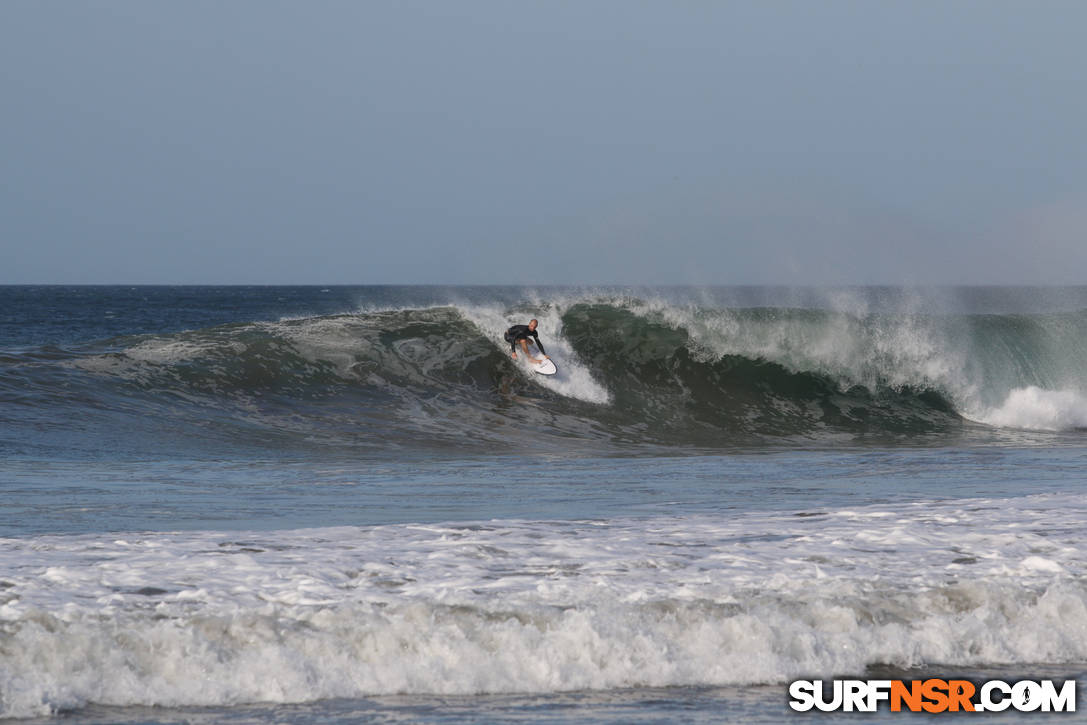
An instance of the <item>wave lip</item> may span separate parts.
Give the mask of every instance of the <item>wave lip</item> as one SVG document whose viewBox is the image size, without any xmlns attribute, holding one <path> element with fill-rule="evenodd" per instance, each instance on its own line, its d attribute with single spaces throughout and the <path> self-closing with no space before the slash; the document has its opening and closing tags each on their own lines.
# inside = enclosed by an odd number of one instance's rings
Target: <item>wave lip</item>
<svg viewBox="0 0 1087 725">
<path fill-rule="evenodd" d="M 1082 496 L 1046 495 L 1003 500 L 986 499 L 871 506 L 842 510 L 580 522 L 508 521 L 265 532 L 46 537 L 0 540 L 0 564 L 6 573 L 0 593 L 0 716 L 28 716 L 96 704 L 172 706 L 301 701 L 395 693 L 462 694 L 784 682 L 797 676 L 862 673 L 867 666 L 983 665 L 1081 662 L 1087 658 L 1087 524 Z"/>
</svg>

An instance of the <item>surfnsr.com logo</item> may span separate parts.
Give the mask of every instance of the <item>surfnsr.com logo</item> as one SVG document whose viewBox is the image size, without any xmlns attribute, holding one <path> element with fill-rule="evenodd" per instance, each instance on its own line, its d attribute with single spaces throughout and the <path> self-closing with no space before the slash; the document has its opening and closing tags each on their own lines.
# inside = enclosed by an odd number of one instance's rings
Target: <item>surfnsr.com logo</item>
<svg viewBox="0 0 1087 725">
<path fill-rule="evenodd" d="M 990 680 L 977 685 L 967 680 L 946 680 L 933 678 L 924 680 L 834 680 L 828 683 L 818 680 L 796 680 L 789 685 L 789 705 L 794 711 L 807 712 L 814 708 L 821 711 L 873 712 L 885 705 L 893 712 L 905 711 L 934 713 L 951 712 L 998 712 L 1010 709 L 1022 712 L 1076 712 L 1076 680 L 1066 680 L 1059 686 L 1052 680 L 1006 682 L 999 680 Z"/>
</svg>

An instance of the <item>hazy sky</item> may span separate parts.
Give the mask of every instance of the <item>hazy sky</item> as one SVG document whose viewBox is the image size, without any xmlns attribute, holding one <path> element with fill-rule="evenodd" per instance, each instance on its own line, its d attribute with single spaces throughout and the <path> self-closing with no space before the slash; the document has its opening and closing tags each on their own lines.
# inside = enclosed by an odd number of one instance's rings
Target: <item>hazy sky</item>
<svg viewBox="0 0 1087 725">
<path fill-rule="evenodd" d="M 592 284 L 1087 283 L 1087 2 L 981 0 L 688 2 L 476 0 L 297 2 L 254 0 L 100 2 L 0 0 L 0 283 L 553 283 Z"/>
</svg>

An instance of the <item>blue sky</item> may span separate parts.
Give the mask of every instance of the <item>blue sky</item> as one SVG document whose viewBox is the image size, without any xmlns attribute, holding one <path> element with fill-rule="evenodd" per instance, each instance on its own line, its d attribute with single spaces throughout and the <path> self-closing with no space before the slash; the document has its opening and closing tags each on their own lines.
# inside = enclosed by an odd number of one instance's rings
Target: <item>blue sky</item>
<svg viewBox="0 0 1087 725">
<path fill-rule="evenodd" d="M 1080 2 L 845 2 L 519 1 L 341 2 L 49 2 L 6 0 L 0 8 L 0 283 L 133 283 L 920 284 L 1087 283 L 1087 68 L 1087 4 Z"/>
</svg>

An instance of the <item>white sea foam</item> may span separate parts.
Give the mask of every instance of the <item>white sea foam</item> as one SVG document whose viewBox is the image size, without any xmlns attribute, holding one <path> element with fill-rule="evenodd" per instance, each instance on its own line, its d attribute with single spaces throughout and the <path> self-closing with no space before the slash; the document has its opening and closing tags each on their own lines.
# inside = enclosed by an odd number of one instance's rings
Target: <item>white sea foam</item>
<svg viewBox="0 0 1087 725">
<path fill-rule="evenodd" d="M 1011 390 L 1002 406 L 970 415 L 980 421 L 996 426 L 1034 430 L 1058 431 L 1087 427 L 1087 397 L 1074 390 L 1048 390 L 1033 386 Z"/>
<path fill-rule="evenodd" d="M 571 522 L 494 521 L 470 525 L 406 525 L 269 532 L 53 536 L 0 541 L 0 717 L 42 714 L 85 704 L 210 705 L 257 701 L 288 702 L 389 693 L 548 692 L 589 688 L 779 682 L 798 676 L 860 673 L 867 664 L 1079 662 L 1087 658 L 1087 501 L 1076 495 L 1044 495 L 1001 500 L 990 499 L 859 507 L 851 510 Z"/>
</svg>

